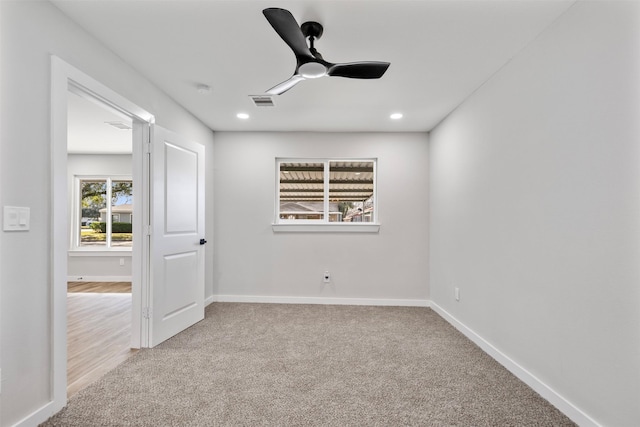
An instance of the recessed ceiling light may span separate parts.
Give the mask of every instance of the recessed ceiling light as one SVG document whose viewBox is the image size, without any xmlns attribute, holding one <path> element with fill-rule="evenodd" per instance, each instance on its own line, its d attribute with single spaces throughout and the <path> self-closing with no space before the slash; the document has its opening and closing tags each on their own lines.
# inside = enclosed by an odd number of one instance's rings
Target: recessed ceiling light
<svg viewBox="0 0 640 427">
<path fill-rule="evenodd" d="M 240 119 L 241 119 L 245 120 L 243 119 L 248 119 L 249 117 L 250 116 L 246 113 L 239 113 L 235 116 Z"/>
<path fill-rule="evenodd" d="M 400 119 L 404 116 L 403 115 L 402 113 L 394 113 L 390 115 L 390 117 L 391 119 L 396 120 Z"/>
</svg>

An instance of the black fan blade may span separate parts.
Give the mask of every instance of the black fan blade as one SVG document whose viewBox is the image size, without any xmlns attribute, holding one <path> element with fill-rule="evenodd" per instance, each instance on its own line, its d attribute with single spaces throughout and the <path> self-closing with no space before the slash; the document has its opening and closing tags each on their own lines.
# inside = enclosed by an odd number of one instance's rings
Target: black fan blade
<svg viewBox="0 0 640 427">
<path fill-rule="evenodd" d="M 391 63 L 385 62 L 364 61 L 366 62 L 357 62 L 336 64 L 330 67 L 327 73 L 330 76 L 336 76 L 349 78 L 368 79 L 376 79 L 382 77 Z"/>
<path fill-rule="evenodd" d="M 263 14 L 274 29 L 293 51 L 297 57 L 312 59 L 314 58 L 308 46 L 305 38 L 297 22 L 291 13 L 287 10 L 279 8 L 268 8 L 263 10 Z"/>
</svg>

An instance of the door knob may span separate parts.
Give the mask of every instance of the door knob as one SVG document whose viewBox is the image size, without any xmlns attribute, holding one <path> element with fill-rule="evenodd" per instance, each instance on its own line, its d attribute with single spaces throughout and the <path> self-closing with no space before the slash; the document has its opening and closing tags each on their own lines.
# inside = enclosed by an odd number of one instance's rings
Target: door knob
<svg viewBox="0 0 640 427">
<path fill-rule="evenodd" d="M 207 241 L 203 238 L 201 239 L 200 240 L 200 245 L 203 245 L 207 243 Z"/>
</svg>

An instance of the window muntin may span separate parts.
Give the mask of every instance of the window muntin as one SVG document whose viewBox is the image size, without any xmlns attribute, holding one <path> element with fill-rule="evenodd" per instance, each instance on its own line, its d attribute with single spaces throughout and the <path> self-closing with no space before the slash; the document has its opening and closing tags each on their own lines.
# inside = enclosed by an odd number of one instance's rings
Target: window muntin
<svg viewBox="0 0 640 427">
<path fill-rule="evenodd" d="M 276 223 L 342 223 L 375 222 L 375 175 L 376 163 L 375 159 L 351 160 L 331 160 L 303 159 L 297 160 L 277 159 L 278 185 Z"/>
<path fill-rule="evenodd" d="M 74 246 L 76 249 L 91 250 L 130 249 L 132 245 L 132 211 L 133 187 L 132 180 L 128 177 L 124 178 L 100 177 L 77 177 L 79 220 L 75 222 L 76 237 Z"/>
</svg>

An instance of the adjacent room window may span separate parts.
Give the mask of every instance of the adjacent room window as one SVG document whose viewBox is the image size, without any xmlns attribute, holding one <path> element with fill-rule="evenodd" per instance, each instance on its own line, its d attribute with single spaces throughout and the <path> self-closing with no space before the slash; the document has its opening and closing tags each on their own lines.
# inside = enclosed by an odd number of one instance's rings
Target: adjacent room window
<svg viewBox="0 0 640 427">
<path fill-rule="evenodd" d="M 375 191 L 376 159 L 354 159 L 348 160 L 326 159 L 277 159 L 276 163 L 278 175 L 276 209 L 276 224 L 297 223 L 376 223 Z"/>
<path fill-rule="evenodd" d="M 130 177 L 76 177 L 77 187 L 79 216 L 76 226 L 76 248 L 108 250 L 113 248 L 124 249 L 130 249 L 132 245 L 133 201 L 133 185 Z"/>
</svg>

